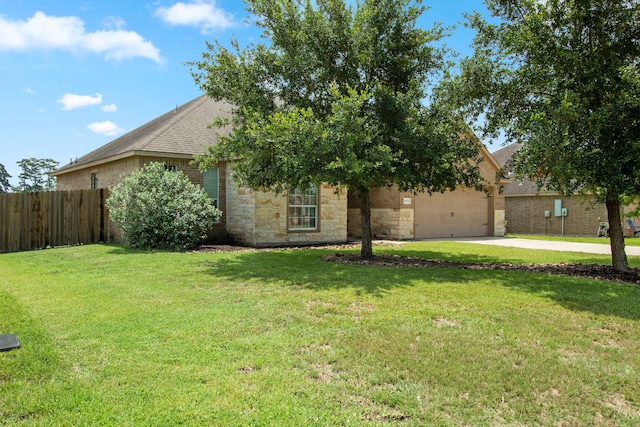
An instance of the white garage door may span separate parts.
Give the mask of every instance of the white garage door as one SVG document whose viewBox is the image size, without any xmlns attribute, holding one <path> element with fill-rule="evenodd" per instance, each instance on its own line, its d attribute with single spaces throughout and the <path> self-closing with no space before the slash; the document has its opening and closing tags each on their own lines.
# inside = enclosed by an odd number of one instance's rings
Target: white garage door
<svg viewBox="0 0 640 427">
<path fill-rule="evenodd" d="M 487 236 L 490 230 L 489 225 L 490 214 L 489 199 L 485 193 L 469 189 L 460 189 L 453 192 L 438 193 L 431 196 L 427 194 L 420 194 L 415 197 L 414 231 L 416 239 L 451 237 L 466 237 Z"/>
</svg>

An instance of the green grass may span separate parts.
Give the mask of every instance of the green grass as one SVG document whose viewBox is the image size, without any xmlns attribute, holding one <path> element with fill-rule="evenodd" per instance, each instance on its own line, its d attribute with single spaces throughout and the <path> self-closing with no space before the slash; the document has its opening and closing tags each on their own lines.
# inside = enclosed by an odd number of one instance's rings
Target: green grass
<svg viewBox="0 0 640 427">
<path fill-rule="evenodd" d="M 584 243 L 592 243 L 605 244 L 609 245 L 611 241 L 607 238 L 587 237 L 561 236 L 533 235 L 527 235 L 511 234 L 507 237 L 514 238 L 520 238 L 538 240 L 556 241 L 560 241 Z M 640 237 L 625 237 L 625 246 L 640 246 Z"/>
<path fill-rule="evenodd" d="M 116 425 L 120 426 L 285 425 L 394 425 L 579 426 L 587 425 L 638 426 L 640 419 L 640 286 L 520 272 L 351 266 L 321 261 L 324 250 L 224 253 L 170 253 L 133 251 L 108 244 L 0 255 L 0 333 L 17 333 L 23 347 L 0 355 L 0 425 Z M 610 262 L 608 256 L 523 250 L 450 242 L 418 242 L 397 247 L 375 247 L 375 251 L 464 261 L 545 262 Z M 632 265 L 639 266 L 640 257 L 628 257 Z"/>
</svg>

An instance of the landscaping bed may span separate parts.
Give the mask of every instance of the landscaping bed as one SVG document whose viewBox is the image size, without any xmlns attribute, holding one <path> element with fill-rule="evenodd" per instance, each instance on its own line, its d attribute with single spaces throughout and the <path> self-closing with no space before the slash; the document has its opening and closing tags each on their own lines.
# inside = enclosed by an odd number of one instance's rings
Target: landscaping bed
<svg viewBox="0 0 640 427">
<path fill-rule="evenodd" d="M 499 263 L 474 263 L 423 258 L 401 255 L 375 254 L 372 259 L 362 258 L 359 254 L 338 252 L 323 257 L 324 261 L 348 264 L 371 265 L 393 267 L 440 268 L 455 268 L 477 270 L 503 270 L 555 274 L 568 276 L 589 278 L 623 283 L 640 284 L 640 268 L 631 268 L 626 272 L 615 271 L 612 266 L 595 263 L 584 264 L 580 263 L 555 263 L 533 264 Z M 198 251 L 205 252 L 252 252 L 282 250 L 299 250 L 313 248 L 336 250 L 360 249 L 360 243 L 348 243 L 331 245 L 258 248 L 229 245 L 219 245 L 201 246 Z"/>
<path fill-rule="evenodd" d="M 616 271 L 610 266 L 595 263 L 589 264 L 576 264 L 566 263 L 542 264 L 483 263 L 470 263 L 429 259 L 424 259 L 416 257 L 395 255 L 375 255 L 370 259 L 363 258 L 356 254 L 335 253 L 324 257 L 323 260 L 351 264 L 372 265 L 396 267 L 448 268 L 454 268 L 480 270 L 505 270 L 557 274 L 627 283 L 640 284 L 640 269 L 632 268 L 627 272 Z"/>
</svg>

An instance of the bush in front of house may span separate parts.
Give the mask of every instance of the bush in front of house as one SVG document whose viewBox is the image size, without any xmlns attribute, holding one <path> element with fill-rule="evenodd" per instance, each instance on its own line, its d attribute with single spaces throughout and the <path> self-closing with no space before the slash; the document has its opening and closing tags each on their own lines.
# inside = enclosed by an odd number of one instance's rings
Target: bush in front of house
<svg viewBox="0 0 640 427">
<path fill-rule="evenodd" d="M 110 195 L 106 202 L 111 220 L 120 225 L 127 243 L 133 247 L 172 250 L 182 250 L 195 247 L 199 241 L 206 237 L 207 231 L 220 219 L 222 212 L 215 207 L 202 188 L 194 184 L 181 172 L 166 170 L 163 163 L 151 163 L 123 179 L 119 184 L 110 189 Z"/>
</svg>

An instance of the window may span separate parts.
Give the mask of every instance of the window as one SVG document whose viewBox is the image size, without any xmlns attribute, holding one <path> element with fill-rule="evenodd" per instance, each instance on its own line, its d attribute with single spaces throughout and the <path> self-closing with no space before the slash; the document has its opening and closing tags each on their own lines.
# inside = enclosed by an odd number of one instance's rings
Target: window
<svg viewBox="0 0 640 427">
<path fill-rule="evenodd" d="M 173 172 L 178 172 L 178 166 L 176 165 L 172 165 L 166 164 L 164 165 L 165 169 L 165 170 Z"/>
<path fill-rule="evenodd" d="M 212 168 L 205 171 L 203 178 L 204 189 L 208 196 L 213 202 L 215 207 L 219 208 L 219 168 Z"/>
<path fill-rule="evenodd" d="M 98 183 L 98 178 L 96 173 L 91 173 L 90 179 L 90 183 L 91 189 L 97 189 L 99 188 Z"/>
<path fill-rule="evenodd" d="M 291 230 L 316 230 L 318 226 L 317 222 L 318 208 L 318 188 L 313 186 L 304 191 L 297 189 L 289 193 L 288 200 L 288 228 Z"/>
</svg>

